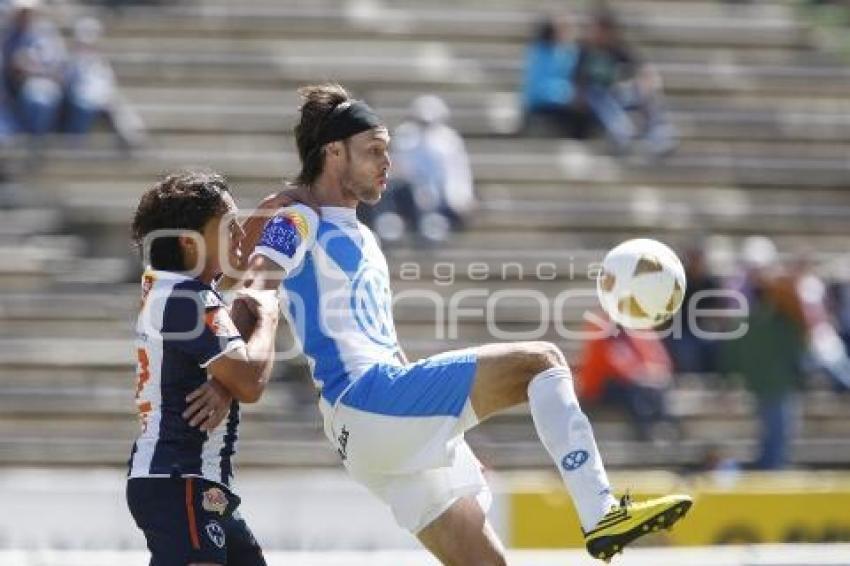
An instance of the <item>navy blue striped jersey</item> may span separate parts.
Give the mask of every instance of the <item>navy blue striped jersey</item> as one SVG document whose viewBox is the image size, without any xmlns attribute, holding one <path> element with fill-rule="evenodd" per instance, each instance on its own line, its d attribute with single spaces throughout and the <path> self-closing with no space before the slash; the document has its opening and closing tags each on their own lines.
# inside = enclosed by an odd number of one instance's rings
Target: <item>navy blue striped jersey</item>
<svg viewBox="0 0 850 566">
<path fill-rule="evenodd" d="M 239 413 L 238 403 L 234 400 L 225 423 L 208 433 L 190 426 L 181 415 L 187 406 L 186 396 L 208 380 L 207 368 L 211 361 L 245 344 L 230 317 L 222 298 L 214 289 L 200 281 L 171 272 L 149 270 L 143 275 L 141 305 L 136 327 L 137 381 L 135 396 L 141 431 L 133 447 L 129 463 L 129 477 L 199 477 L 228 486 L 233 475 L 232 460 L 236 448 Z"/>
</svg>

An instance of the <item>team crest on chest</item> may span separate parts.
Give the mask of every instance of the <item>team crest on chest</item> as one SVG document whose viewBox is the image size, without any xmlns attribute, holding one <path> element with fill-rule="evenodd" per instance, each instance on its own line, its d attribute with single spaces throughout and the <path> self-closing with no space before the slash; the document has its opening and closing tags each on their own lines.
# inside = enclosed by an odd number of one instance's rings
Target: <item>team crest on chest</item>
<svg viewBox="0 0 850 566">
<path fill-rule="evenodd" d="M 214 544 L 219 548 L 223 548 L 226 540 L 224 530 L 218 522 L 214 521 L 211 521 L 206 525 L 205 530 L 207 535 Z"/>
<path fill-rule="evenodd" d="M 351 309 L 362 332 L 375 343 L 385 346 L 392 346 L 397 342 L 392 317 L 392 299 L 388 281 L 386 276 L 382 271 L 366 263 L 354 277 L 352 284 Z"/>
</svg>

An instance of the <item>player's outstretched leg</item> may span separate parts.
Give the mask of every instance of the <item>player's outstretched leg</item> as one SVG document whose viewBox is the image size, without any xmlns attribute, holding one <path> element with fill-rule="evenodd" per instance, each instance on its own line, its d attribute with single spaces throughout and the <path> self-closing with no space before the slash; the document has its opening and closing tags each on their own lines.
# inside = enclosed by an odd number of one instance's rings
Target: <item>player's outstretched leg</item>
<svg viewBox="0 0 850 566">
<path fill-rule="evenodd" d="M 459 499 L 434 521 L 417 533 L 418 540 L 445 566 L 465 566 L 473 564 L 477 566 L 503 566 L 507 564 L 503 547 L 475 498 L 470 496 Z"/>
<path fill-rule="evenodd" d="M 587 548 L 594 557 L 606 560 L 637 538 L 652 531 L 654 526 L 667 528 L 687 512 L 691 502 L 687 496 L 676 496 L 632 504 L 627 498 L 619 502 L 612 494 L 609 481 L 588 419 L 581 409 L 575 391 L 571 372 L 561 351 L 552 344 L 544 342 L 485 345 L 477 349 L 478 364 L 471 397 L 473 407 L 480 421 L 501 410 L 527 401 L 538 435 L 554 462 L 574 503 L 583 530 L 586 534 Z"/>
</svg>

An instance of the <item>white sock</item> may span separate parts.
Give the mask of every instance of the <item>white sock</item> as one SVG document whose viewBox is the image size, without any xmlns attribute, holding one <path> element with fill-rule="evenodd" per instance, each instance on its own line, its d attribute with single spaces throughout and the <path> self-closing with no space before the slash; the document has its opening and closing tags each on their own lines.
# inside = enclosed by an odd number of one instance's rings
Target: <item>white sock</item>
<svg viewBox="0 0 850 566">
<path fill-rule="evenodd" d="M 533 378 L 528 387 L 528 396 L 531 413 L 539 437 L 549 453 L 559 471 L 576 509 L 584 532 L 590 531 L 617 501 L 611 493 L 610 486 L 588 419 L 581 409 L 574 389 L 572 376 L 569 367 L 556 367 L 542 372 Z"/>
</svg>

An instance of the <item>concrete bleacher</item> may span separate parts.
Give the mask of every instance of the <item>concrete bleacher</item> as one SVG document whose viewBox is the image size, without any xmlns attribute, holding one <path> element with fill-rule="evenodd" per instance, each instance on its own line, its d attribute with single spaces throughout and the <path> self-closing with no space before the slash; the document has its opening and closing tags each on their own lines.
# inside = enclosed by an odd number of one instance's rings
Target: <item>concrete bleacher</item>
<svg viewBox="0 0 850 566">
<path fill-rule="evenodd" d="M 48 146 L 43 167 L 22 174 L 21 207 L 0 215 L 0 463 L 119 465 L 126 459 L 136 425 L 132 415 L 132 329 L 137 290 L 130 280 L 137 270 L 128 241 L 128 223 L 140 192 L 166 170 L 188 165 L 209 166 L 226 172 L 244 209 L 296 172 L 297 162 L 290 135 L 297 106 L 296 85 L 335 78 L 375 105 L 392 125 L 400 122 L 413 96 L 426 91 L 443 95 L 467 141 L 482 205 L 470 228 L 439 250 L 390 250 L 395 292 L 423 290 L 443 296 L 449 291 L 533 288 L 551 299 L 564 289 L 593 287 L 582 273 L 612 245 L 628 237 L 649 234 L 681 246 L 709 233 L 735 244 L 752 232 L 773 235 L 783 253 L 805 252 L 823 262 L 847 257 L 850 234 L 850 103 L 850 68 L 816 48 L 807 25 L 796 16 L 791 2 L 776 0 L 737 5 L 719 1 L 616 1 L 631 36 L 663 74 L 672 118 L 684 142 L 676 154 L 660 164 L 606 157 L 603 144 L 518 137 L 517 90 L 523 45 L 539 12 L 532 0 L 437 2 L 330 2 L 193 0 L 108 14 L 92 3 L 64 2 L 57 14 L 62 24 L 83 13 L 101 14 L 107 27 L 104 47 L 114 64 L 124 93 L 150 129 L 151 144 L 127 159 L 113 150 L 107 134 L 98 134 L 87 151 Z M 592 416 L 606 457 L 613 466 L 695 466 L 718 443 L 745 462 L 755 454 L 755 426 L 748 397 L 739 390 L 714 390 L 698 380 L 681 380 L 672 401 L 685 426 L 685 438 L 677 444 L 639 443 L 621 415 L 595 410 Z M 247 465 L 334 465 L 338 458 L 323 439 L 317 411 L 304 405 L 291 383 L 277 383 L 259 406 L 247 408 L 239 461 Z M 805 467 L 850 465 L 848 402 L 817 390 L 804 395 L 805 424 L 794 450 L 795 462 Z M 481 315 L 462 317 L 456 338 L 434 324 L 434 304 L 416 300 L 400 302 L 396 312 L 400 337 L 412 359 L 493 339 Z M 492 420 L 469 436 L 486 464 L 519 467 L 549 465 L 524 408 Z M 511 298 L 499 303 L 497 327 L 513 336 L 535 331 L 541 316 L 534 306 Z M 549 329 L 539 337 L 557 342 L 574 361 L 580 345 Z M 418 261 L 423 276 L 413 282 L 399 278 L 399 266 Z M 555 280 L 534 280 L 534 269 L 541 261 L 556 265 Z M 450 261 L 455 267 L 456 282 L 443 286 L 435 267 Z M 561 312 L 569 328 L 580 328 L 581 304 Z M 491 272 L 484 282 L 470 279 L 469 266 L 484 263 Z M 500 276 L 506 263 L 520 263 L 526 277 Z M 14 146 L 3 155 L 12 166 L 27 155 Z M 481 297 L 464 304 L 471 309 L 484 307 Z"/>
</svg>

